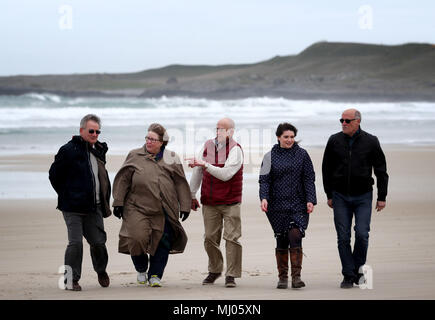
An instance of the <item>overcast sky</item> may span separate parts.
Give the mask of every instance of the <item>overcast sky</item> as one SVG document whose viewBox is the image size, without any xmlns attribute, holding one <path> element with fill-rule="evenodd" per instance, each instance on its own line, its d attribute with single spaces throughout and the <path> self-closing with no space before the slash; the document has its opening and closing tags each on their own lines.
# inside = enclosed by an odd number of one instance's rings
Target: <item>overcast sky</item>
<svg viewBox="0 0 435 320">
<path fill-rule="evenodd" d="M 322 41 L 357 42 L 392 45 L 413 42 L 435 43 L 435 1 L 376 0 L 366 1 L 344 0 L 314 1 L 266 0 L 64 0 L 0 0 L 0 75 L 33 74 L 104 73 L 134 72 L 173 64 L 212 65 L 260 62 L 276 56 L 297 54 L 315 42 Z"/>
</svg>

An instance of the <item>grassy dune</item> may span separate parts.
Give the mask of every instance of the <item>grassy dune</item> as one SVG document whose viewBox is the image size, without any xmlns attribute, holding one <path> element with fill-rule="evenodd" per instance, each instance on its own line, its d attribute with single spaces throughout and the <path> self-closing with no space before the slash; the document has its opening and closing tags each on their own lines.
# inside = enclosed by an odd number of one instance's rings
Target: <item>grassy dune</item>
<svg viewBox="0 0 435 320">
<path fill-rule="evenodd" d="M 435 101 L 435 46 L 430 44 L 409 44 L 390 46 L 350 43 L 340 43 L 320 42 L 312 45 L 297 55 L 289 56 L 278 56 L 266 61 L 253 64 L 212 66 L 200 65 L 195 66 L 183 65 L 171 65 L 163 68 L 147 70 L 135 73 L 113 74 L 89 74 L 21 76 L 0 77 L 0 94 L 21 94 L 29 92 L 49 92 L 64 95 L 115 95 L 151 97 L 168 96 L 184 96 L 222 99 L 258 96 L 283 97 L 297 99 L 308 99 L 394 101 L 394 100 Z"/>
</svg>

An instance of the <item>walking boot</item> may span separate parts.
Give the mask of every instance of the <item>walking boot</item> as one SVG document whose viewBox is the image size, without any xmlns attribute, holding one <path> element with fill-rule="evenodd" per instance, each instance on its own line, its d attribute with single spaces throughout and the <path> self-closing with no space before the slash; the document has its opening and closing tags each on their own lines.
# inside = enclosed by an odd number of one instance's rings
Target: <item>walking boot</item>
<svg viewBox="0 0 435 320">
<path fill-rule="evenodd" d="M 286 249 L 280 249 L 276 248 L 275 253 L 277 264 L 279 280 L 277 287 L 279 289 L 287 289 L 288 287 L 288 250 Z"/>
<path fill-rule="evenodd" d="M 301 274 L 302 264 L 302 260 L 303 252 L 301 247 L 296 247 L 298 248 L 291 248 L 289 249 L 290 253 L 291 269 L 292 284 L 292 288 L 300 288 L 305 287 L 305 283 L 300 278 Z"/>
<path fill-rule="evenodd" d="M 203 280 L 202 284 L 205 285 L 210 285 L 214 284 L 215 280 L 221 276 L 221 273 L 213 273 L 209 272 L 208 276 Z"/>
<path fill-rule="evenodd" d="M 98 280 L 99 284 L 103 287 L 108 287 L 110 283 L 110 279 L 106 271 L 103 272 L 99 273 L 98 274 Z"/>
</svg>

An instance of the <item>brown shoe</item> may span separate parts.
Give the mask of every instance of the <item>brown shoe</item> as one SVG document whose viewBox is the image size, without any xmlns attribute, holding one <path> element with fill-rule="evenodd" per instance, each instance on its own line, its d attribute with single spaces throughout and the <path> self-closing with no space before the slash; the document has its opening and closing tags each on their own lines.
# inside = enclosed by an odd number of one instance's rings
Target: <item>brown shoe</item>
<svg viewBox="0 0 435 320">
<path fill-rule="evenodd" d="M 107 272 L 103 272 L 98 274 L 98 280 L 99 284 L 103 287 L 108 287 L 110 283 L 110 280 L 108 275 Z"/>
<path fill-rule="evenodd" d="M 225 282 L 225 286 L 228 287 L 236 287 L 236 285 L 234 277 L 230 276 L 226 276 Z"/>
<path fill-rule="evenodd" d="M 73 281 L 72 288 L 67 288 L 69 287 L 65 286 L 65 290 L 76 291 L 81 291 L 82 289 L 78 282 L 79 281 Z"/>
<path fill-rule="evenodd" d="M 205 285 L 209 285 L 214 284 L 215 280 L 221 276 L 221 273 L 213 273 L 209 272 L 208 276 L 203 280 L 202 284 Z"/>
</svg>

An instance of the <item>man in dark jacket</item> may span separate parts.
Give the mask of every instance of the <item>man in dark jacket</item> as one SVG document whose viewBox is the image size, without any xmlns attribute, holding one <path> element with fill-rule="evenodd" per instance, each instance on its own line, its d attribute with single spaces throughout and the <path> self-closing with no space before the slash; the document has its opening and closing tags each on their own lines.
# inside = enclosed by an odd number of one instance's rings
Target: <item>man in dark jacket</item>
<svg viewBox="0 0 435 320">
<path fill-rule="evenodd" d="M 103 217 L 107 217 L 111 214 L 109 202 L 111 192 L 110 181 L 105 166 L 105 155 L 108 149 L 107 144 L 97 141 L 100 133 L 101 121 L 96 115 L 88 114 L 80 121 L 80 136 L 73 136 L 72 140 L 60 148 L 49 171 L 49 179 L 58 196 L 58 209 L 62 212 L 67 226 L 69 243 L 65 253 L 65 266 L 71 268 L 66 270 L 66 289 L 77 291 L 82 290 L 78 282 L 81 276 L 81 269 L 83 253 L 83 245 L 82 240 L 84 236 L 90 245 L 90 250 L 93 266 L 98 275 L 98 281 L 102 287 L 108 287 L 110 282 L 106 269 L 108 258 L 106 246 L 106 234 L 104 230 Z M 72 270 L 72 275 L 68 274 L 68 270 Z"/>
<path fill-rule="evenodd" d="M 342 132 L 336 133 L 330 137 L 324 152 L 322 167 L 324 189 L 328 200 L 328 206 L 334 209 L 334 221 L 337 234 L 338 248 L 344 278 L 341 284 L 341 288 L 350 288 L 362 281 L 360 269 L 366 262 L 370 225 L 373 187 L 372 169 L 377 179 L 377 195 L 376 210 L 380 211 L 385 208 L 388 182 L 388 176 L 386 166 L 386 160 L 377 137 L 364 131 L 360 128 L 361 114 L 357 109 L 349 109 L 344 111 L 340 120 L 342 124 Z M 353 216 L 355 216 L 355 242 L 353 252 L 350 244 L 351 234 L 351 228 Z"/>
</svg>

